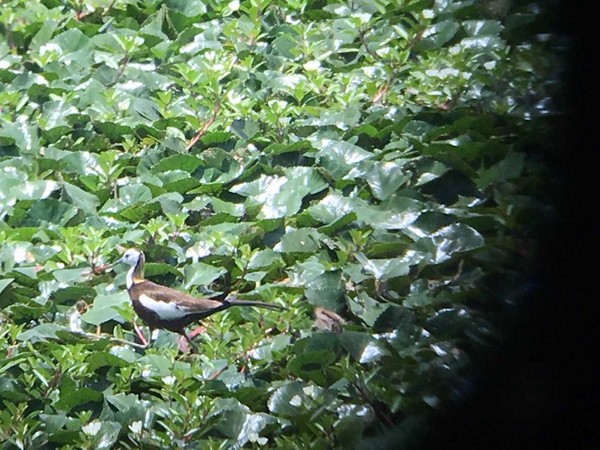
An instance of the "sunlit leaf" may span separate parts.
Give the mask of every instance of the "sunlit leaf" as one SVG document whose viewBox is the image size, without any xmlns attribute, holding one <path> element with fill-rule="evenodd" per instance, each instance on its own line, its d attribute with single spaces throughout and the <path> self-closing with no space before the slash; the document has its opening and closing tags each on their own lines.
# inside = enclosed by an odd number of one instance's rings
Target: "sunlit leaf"
<svg viewBox="0 0 600 450">
<path fill-rule="evenodd" d="M 286 176 L 267 176 L 263 175 L 255 181 L 234 186 L 230 191 L 249 197 L 250 204 L 255 203 L 262 205 L 259 218 L 272 219 L 282 217 L 299 212 L 304 196 L 324 190 L 327 185 L 313 169 L 306 167 L 297 167 L 286 170 Z"/>
<path fill-rule="evenodd" d="M 370 363 L 378 361 L 384 356 L 388 354 L 388 351 L 383 347 L 368 334 L 366 333 L 350 331 L 343 331 L 339 337 L 341 343 L 344 348 L 350 355 L 354 359 L 361 363 Z"/>
<path fill-rule="evenodd" d="M 99 206 L 100 202 L 97 196 L 93 195 L 76 186 L 69 183 L 65 183 L 64 186 L 65 191 L 69 197 L 73 205 L 76 206 L 85 212 L 89 214 L 94 214 Z"/>
<path fill-rule="evenodd" d="M 124 367 L 128 365 L 128 362 L 118 357 L 107 352 L 95 352 L 88 357 L 86 361 L 89 365 L 89 370 L 94 371 L 101 367 Z"/>
<path fill-rule="evenodd" d="M 460 27 L 458 23 L 452 20 L 444 20 L 439 22 L 438 22 L 431 26 L 424 32 L 422 40 L 415 44 L 415 48 L 422 51 L 425 50 L 432 50 L 440 47 L 447 43 L 451 39 L 452 39 Z"/>
<path fill-rule="evenodd" d="M 302 408 L 302 401 L 306 396 L 303 390 L 303 384 L 298 381 L 294 382 L 290 382 L 275 390 L 269 399 L 267 404 L 270 411 L 277 414 L 290 417 L 293 417 L 301 413 L 304 408 Z"/>
<path fill-rule="evenodd" d="M 202 161 L 198 158 L 192 155 L 174 155 L 162 159 L 156 164 L 152 168 L 153 173 L 160 173 L 165 172 L 171 170 L 180 170 L 188 172 L 192 172 L 202 164 Z"/>
<path fill-rule="evenodd" d="M 321 235 L 317 230 L 310 228 L 301 228 L 303 229 L 290 230 L 281 237 L 281 241 L 274 248 L 274 250 L 285 253 L 298 252 L 312 252 L 316 250 L 320 247 Z"/>
<path fill-rule="evenodd" d="M 480 247 L 484 245 L 484 239 L 479 232 L 465 224 L 459 223 L 444 227 L 433 233 L 431 237 L 423 238 L 421 242 L 424 245 L 432 252 L 433 262 L 440 263 L 445 261 L 452 257 L 454 253 L 472 250 Z"/>
<path fill-rule="evenodd" d="M 36 200 L 25 215 L 20 224 L 22 226 L 38 226 L 46 224 L 53 224 L 63 226 L 67 224 L 75 215 L 77 211 L 75 207 L 67 203 L 53 199 Z"/>
<path fill-rule="evenodd" d="M 59 187 L 58 183 L 52 181 L 42 180 L 37 181 L 30 181 L 25 183 L 16 191 L 16 195 L 17 199 L 24 200 L 36 200 L 48 198 L 52 193 L 55 190 Z"/>
<path fill-rule="evenodd" d="M 371 164 L 365 164 L 363 169 L 357 169 L 350 172 L 345 178 L 354 178 L 359 176 L 365 179 L 371 188 L 375 197 L 381 200 L 385 200 L 396 191 L 411 178 L 412 174 L 401 169 L 405 166 L 405 161 L 391 161 L 382 163 L 369 161 Z"/>
<path fill-rule="evenodd" d="M 562 192 L 544 160 L 554 142 L 545 135 L 552 127 L 570 140 L 560 125 L 562 74 L 555 66 L 570 43 L 550 33 L 542 2 L 424 0 L 325 2 L 255 0 L 214 2 L 200 0 L 4 1 L 0 10 L 0 411 L 0 438 L 6 448 L 283 448 L 413 448 L 428 431 L 429 419 L 467 394 L 475 354 L 493 355 L 504 320 L 497 311 L 516 311 L 531 285 L 535 249 L 543 247 L 544 221 L 555 222 L 554 193 Z M 128 267 L 109 265 L 131 246 L 146 252 L 145 279 L 195 296 L 228 295 L 286 306 L 280 311 L 232 309 L 185 328 L 193 345 L 177 333 L 161 328 L 145 349 L 138 345 L 151 335 L 148 325 L 136 314 L 125 283 Z"/>
<path fill-rule="evenodd" d="M 204 286 L 209 284 L 225 273 L 227 273 L 225 269 L 216 267 L 200 262 L 192 264 L 186 266 L 184 272 L 185 281 L 184 288 L 187 290 L 193 286 L 200 285 Z"/>
<path fill-rule="evenodd" d="M 111 320 L 115 320 L 120 322 L 124 321 L 120 311 L 129 306 L 130 301 L 125 291 L 117 294 L 101 295 L 96 297 L 90 309 L 80 316 L 82 320 L 93 325 L 99 325 Z"/>
</svg>

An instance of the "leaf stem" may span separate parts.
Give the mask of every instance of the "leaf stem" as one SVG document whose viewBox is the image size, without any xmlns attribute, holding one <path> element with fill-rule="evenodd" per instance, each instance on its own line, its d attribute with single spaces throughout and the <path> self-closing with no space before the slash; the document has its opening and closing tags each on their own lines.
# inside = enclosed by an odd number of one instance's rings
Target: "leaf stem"
<svg viewBox="0 0 600 450">
<path fill-rule="evenodd" d="M 211 116 L 196 133 L 192 138 L 188 144 L 185 150 L 189 151 L 197 142 L 204 134 L 208 129 L 215 121 L 220 110 L 221 104 L 220 100 L 217 99 L 213 108 L 213 112 Z"/>
</svg>

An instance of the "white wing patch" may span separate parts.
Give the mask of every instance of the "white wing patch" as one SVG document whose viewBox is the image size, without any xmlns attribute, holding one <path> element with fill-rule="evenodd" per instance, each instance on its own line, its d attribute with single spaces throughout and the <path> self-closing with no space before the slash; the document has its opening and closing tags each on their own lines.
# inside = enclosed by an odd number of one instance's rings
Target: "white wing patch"
<svg viewBox="0 0 600 450">
<path fill-rule="evenodd" d="M 141 294 L 139 297 L 139 301 L 144 307 L 153 311 L 163 320 L 173 320 L 182 318 L 194 312 L 173 302 L 167 302 L 157 301 L 145 294 Z"/>
</svg>

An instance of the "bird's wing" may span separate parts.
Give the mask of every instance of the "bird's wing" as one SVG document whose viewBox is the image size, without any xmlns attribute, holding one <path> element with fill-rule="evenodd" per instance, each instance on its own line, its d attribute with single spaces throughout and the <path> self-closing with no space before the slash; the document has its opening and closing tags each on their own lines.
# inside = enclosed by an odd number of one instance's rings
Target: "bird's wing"
<svg viewBox="0 0 600 450">
<path fill-rule="evenodd" d="M 144 295 L 157 302 L 171 303 L 175 302 L 180 310 L 191 313 L 211 312 L 210 311 L 223 309 L 229 306 L 225 303 L 220 301 L 203 298 L 197 298 L 183 292 L 145 280 L 132 288 L 132 294 L 139 296 Z M 137 293 L 135 288 L 139 286 Z"/>
</svg>

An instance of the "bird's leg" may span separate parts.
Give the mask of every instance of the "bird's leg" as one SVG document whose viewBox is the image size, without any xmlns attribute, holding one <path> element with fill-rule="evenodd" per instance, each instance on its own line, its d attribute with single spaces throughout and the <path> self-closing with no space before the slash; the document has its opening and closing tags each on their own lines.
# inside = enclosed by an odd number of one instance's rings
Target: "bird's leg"
<svg viewBox="0 0 600 450">
<path fill-rule="evenodd" d="M 139 338 L 145 347 L 147 347 L 149 346 L 149 342 L 144 336 L 141 330 L 137 325 L 137 324 L 134 319 L 133 324 L 133 326 L 136 333 Z"/>
<path fill-rule="evenodd" d="M 189 338 L 193 339 L 197 336 L 205 332 L 206 331 L 205 327 L 200 325 L 191 331 L 188 335 Z"/>
<path fill-rule="evenodd" d="M 198 348 L 197 346 L 184 330 L 182 330 L 180 334 L 181 334 L 181 337 L 179 341 L 179 345 L 180 349 L 182 352 L 189 351 L 190 349 L 196 353 L 198 353 Z M 188 346 L 189 343 L 189 348 Z"/>
<path fill-rule="evenodd" d="M 183 328 L 179 333 L 181 336 L 179 340 L 179 347 L 182 352 L 186 352 L 190 350 L 190 345 L 194 352 L 198 353 L 198 347 L 193 341 L 194 338 L 205 331 L 205 327 L 201 326 L 198 326 L 188 334 Z"/>
</svg>

